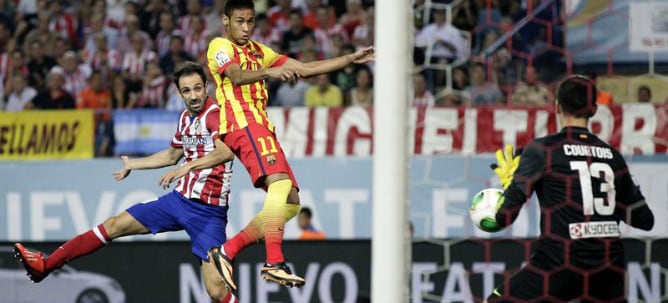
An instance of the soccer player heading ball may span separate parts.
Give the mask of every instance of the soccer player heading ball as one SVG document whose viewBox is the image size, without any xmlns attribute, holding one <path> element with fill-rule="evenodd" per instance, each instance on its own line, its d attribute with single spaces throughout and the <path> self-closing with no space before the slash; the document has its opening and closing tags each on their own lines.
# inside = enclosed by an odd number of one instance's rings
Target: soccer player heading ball
<svg viewBox="0 0 668 303">
<path fill-rule="evenodd" d="M 209 249 L 209 255 L 216 264 L 222 279 L 233 289 L 237 289 L 233 279 L 232 261 L 243 248 L 265 238 L 266 262 L 261 271 L 262 278 L 288 286 L 302 286 L 305 282 L 303 278 L 293 274 L 286 264 L 282 249 L 284 224 L 299 212 L 298 185 L 274 132 L 274 126 L 266 115 L 266 107 L 268 96 L 265 81 L 269 79 L 293 81 L 300 77 L 308 77 L 334 71 L 353 63 L 364 63 L 374 59 L 373 47 L 368 47 L 351 54 L 326 60 L 304 63 L 279 54 L 267 46 L 249 39 L 253 31 L 255 16 L 253 0 L 227 0 L 222 18 L 226 36 L 213 39 L 207 48 L 207 65 L 216 85 L 216 97 L 221 107 L 220 136 L 246 168 L 255 187 L 263 188 L 267 193 L 262 210 L 244 229 L 223 245 Z"/>
<path fill-rule="evenodd" d="M 500 228 L 510 225 L 516 218 L 524 202 L 535 191 L 539 201 L 541 212 L 541 235 L 531 257 L 529 264 L 494 290 L 488 302 L 533 301 L 540 299 L 566 301 L 581 298 L 603 302 L 624 301 L 624 249 L 621 242 L 618 225 L 621 220 L 631 226 L 649 231 L 654 225 L 654 218 L 638 186 L 633 180 L 622 155 L 587 129 L 589 119 L 595 114 L 597 89 L 593 81 L 585 76 L 574 75 L 565 79 L 558 87 L 555 107 L 562 130 L 558 133 L 533 140 L 525 147 L 521 155 L 513 155 L 513 146 L 506 146 L 505 151 L 497 151 L 498 164 L 493 166 L 495 172 L 499 177 L 505 191 L 499 202 L 499 207 L 495 219 Z M 549 276 L 549 283 L 544 283 Z"/>
</svg>

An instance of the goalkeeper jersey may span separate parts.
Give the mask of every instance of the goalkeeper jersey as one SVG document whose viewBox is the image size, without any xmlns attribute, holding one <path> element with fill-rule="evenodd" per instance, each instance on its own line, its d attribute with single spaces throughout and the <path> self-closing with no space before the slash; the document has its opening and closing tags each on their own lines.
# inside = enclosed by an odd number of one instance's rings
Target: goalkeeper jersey
<svg viewBox="0 0 668 303">
<path fill-rule="evenodd" d="M 513 180 L 504 193 L 504 202 L 496 216 L 497 222 L 502 226 L 509 225 L 516 217 L 522 205 L 533 192 L 535 192 L 541 209 L 541 234 L 537 248 L 561 263 L 567 254 L 575 262 L 594 265 L 608 259 L 611 255 L 619 255 L 623 253 L 618 225 L 620 220 L 632 226 L 647 230 L 653 226 L 653 215 L 647 205 L 638 185 L 633 181 L 627 165 L 621 154 L 585 128 L 575 127 L 566 127 L 558 133 L 533 140 L 524 148 L 519 165 L 513 176 Z"/>
</svg>

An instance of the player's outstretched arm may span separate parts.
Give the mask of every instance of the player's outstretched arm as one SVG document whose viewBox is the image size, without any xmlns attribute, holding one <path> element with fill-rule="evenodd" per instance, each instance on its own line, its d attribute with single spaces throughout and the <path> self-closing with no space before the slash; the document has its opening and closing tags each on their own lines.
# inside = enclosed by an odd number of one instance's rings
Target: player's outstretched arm
<svg viewBox="0 0 668 303">
<path fill-rule="evenodd" d="M 372 61 L 375 59 L 374 50 L 373 46 L 369 46 L 354 53 L 330 59 L 315 61 L 304 63 L 290 58 L 283 66 L 295 68 L 298 74 L 302 77 L 309 77 L 334 71 L 341 69 L 352 63 L 360 64 Z"/>
<path fill-rule="evenodd" d="M 146 157 L 131 159 L 126 156 L 122 156 L 121 158 L 123 162 L 123 168 L 113 173 L 113 177 L 118 181 L 122 180 L 127 177 L 132 170 L 139 169 L 148 169 L 161 168 L 167 166 L 176 164 L 183 155 L 183 149 L 171 147 Z"/>
<path fill-rule="evenodd" d="M 229 78 L 234 86 L 245 85 L 272 78 L 273 79 L 277 79 L 283 81 L 294 81 L 300 76 L 294 67 L 288 66 L 282 66 L 257 70 L 242 70 L 239 65 L 235 63 L 233 63 L 226 68 L 223 75 Z"/>
<path fill-rule="evenodd" d="M 215 146 L 214 150 L 203 157 L 186 163 L 179 167 L 171 170 L 162 176 L 159 181 L 159 185 L 165 189 L 167 189 L 171 183 L 177 180 L 192 171 L 211 168 L 233 160 L 235 155 L 233 153 L 218 137 L 215 141 Z"/>
</svg>

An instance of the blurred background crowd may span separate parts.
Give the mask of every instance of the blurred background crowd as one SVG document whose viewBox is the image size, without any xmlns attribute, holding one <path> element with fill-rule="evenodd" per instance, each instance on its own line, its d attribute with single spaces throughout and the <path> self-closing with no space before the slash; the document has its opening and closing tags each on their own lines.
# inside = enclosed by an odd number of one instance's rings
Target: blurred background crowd
<svg viewBox="0 0 668 303">
<path fill-rule="evenodd" d="M 183 106 L 170 76 L 175 66 L 186 59 L 205 63 L 208 41 L 224 33 L 221 16 L 226 0 L 0 0 L 0 109 L 7 111 L 84 108 L 97 110 L 98 134 L 113 136 L 111 126 L 104 123 L 112 120 L 112 109 L 157 108 L 182 111 Z M 564 45 L 565 1 L 551 0 L 442 0 L 434 1 L 414 0 L 414 77 L 412 106 L 549 105 L 555 84 L 564 74 L 572 72 Z M 282 53 L 306 62 L 339 56 L 374 43 L 374 4 L 374 0 L 257 0 L 254 39 Z M 338 72 L 288 83 L 270 83 L 270 107 L 373 105 L 373 64 L 348 67 Z M 665 96 L 652 96 L 651 86 L 640 85 L 632 98 L 616 98 L 603 87 L 599 100 L 601 104 L 662 101 Z M 587 70 L 588 75 L 597 78 L 594 70 Z"/>
</svg>

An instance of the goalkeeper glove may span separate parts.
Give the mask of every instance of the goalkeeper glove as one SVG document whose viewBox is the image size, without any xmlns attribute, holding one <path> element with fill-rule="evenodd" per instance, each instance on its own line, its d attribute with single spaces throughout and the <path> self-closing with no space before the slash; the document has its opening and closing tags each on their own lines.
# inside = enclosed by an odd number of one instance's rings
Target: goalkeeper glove
<svg viewBox="0 0 668 303">
<path fill-rule="evenodd" d="M 513 178 L 513 175 L 519 164 L 520 159 L 519 150 L 515 153 L 513 151 L 513 145 L 507 144 L 503 150 L 497 150 L 496 155 L 497 163 L 491 165 L 492 170 L 496 173 L 504 190 L 509 186 Z"/>
</svg>

